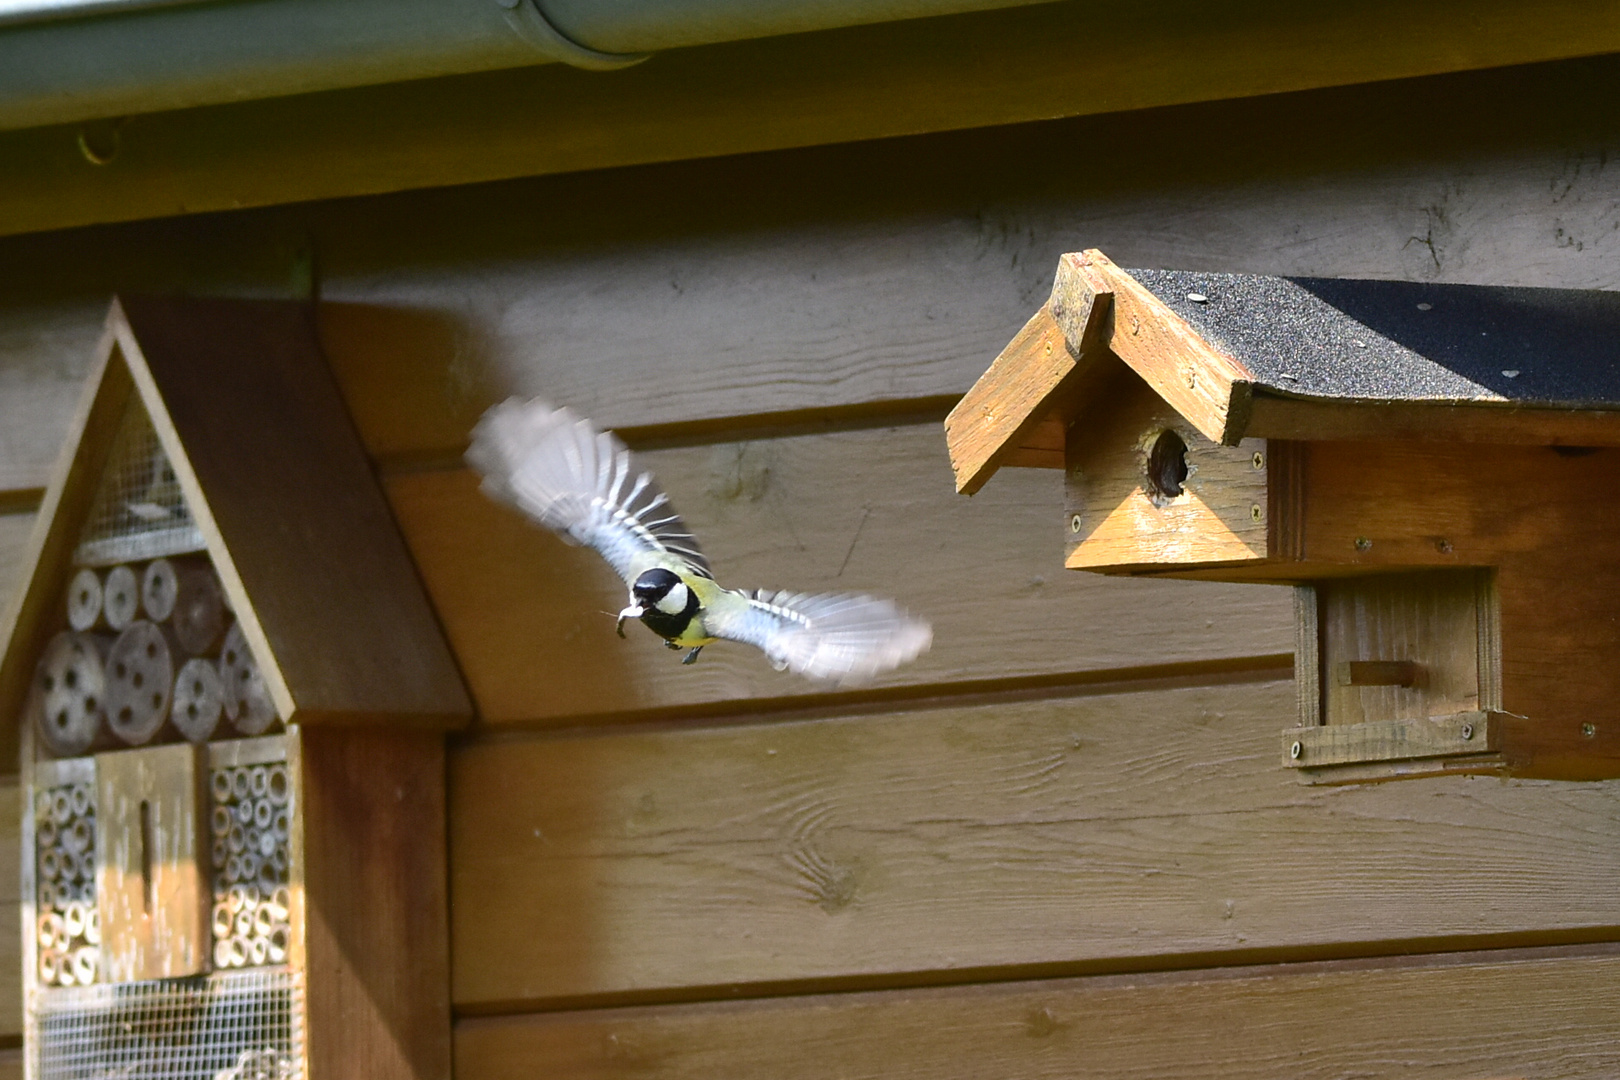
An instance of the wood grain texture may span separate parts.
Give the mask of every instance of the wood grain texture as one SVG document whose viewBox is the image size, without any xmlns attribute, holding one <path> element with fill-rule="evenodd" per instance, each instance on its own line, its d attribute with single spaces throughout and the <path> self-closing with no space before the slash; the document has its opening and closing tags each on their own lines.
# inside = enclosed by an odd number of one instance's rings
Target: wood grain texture
<svg viewBox="0 0 1620 1080">
<path fill-rule="evenodd" d="M 1273 957 L 1372 952 L 1480 938 L 1526 942 L 1615 932 L 1620 784 L 1561 785 L 1457 778 L 1350 789 L 1308 788 L 1278 762 L 1277 733 L 1293 721 L 1294 686 L 1286 681 L 700 729 L 581 732 L 474 744 L 454 752 L 450 768 L 454 998 L 459 1008 L 517 1008 L 713 994 L 748 985 L 913 981 L 919 972 L 964 979 L 1034 968 L 1050 974 L 1256 952 Z"/>
<path fill-rule="evenodd" d="M 129 298 L 115 305 L 110 320 L 218 570 L 281 715 L 290 722 L 353 721 L 386 716 L 390 722 L 454 727 L 466 722 L 471 705 L 390 513 L 318 347 L 308 306 L 271 302 Z"/>
<path fill-rule="evenodd" d="M 892 596 L 934 624 L 933 651 L 876 684 L 883 687 L 919 687 L 930 683 L 1047 676 L 1112 668 L 1285 654 L 1292 648 L 1287 591 L 1107 580 L 1065 573 L 1061 566 L 1060 473 L 1018 469 L 972 500 L 956 497 L 937 425 L 923 425 L 671 449 L 641 455 L 699 538 L 723 586 L 865 592 Z M 633 627 L 626 642 L 614 637 L 612 613 L 624 606 L 625 588 L 593 551 L 572 548 L 481 494 L 471 473 L 458 471 L 396 474 L 385 480 L 389 496 L 485 723 L 554 720 L 573 716 L 810 695 L 826 688 L 772 669 L 755 649 L 724 643 L 708 648 L 696 664 L 683 667 L 655 636 Z M 1185 610 L 1195 603 L 1205 615 L 1189 620 Z"/>
<path fill-rule="evenodd" d="M 1491 771 L 1500 764 L 1503 718 L 1500 714 L 1476 711 L 1406 720 L 1376 720 L 1283 729 L 1284 765 L 1291 768 L 1328 770 L 1314 779 L 1332 782 L 1331 767 L 1377 762 L 1440 758 L 1450 760 L 1432 765 L 1433 772 Z M 1466 758 L 1491 760 L 1460 760 Z"/>
<path fill-rule="evenodd" d="M 959 494 L 974 495 L 995 472 L 1008 454 L 1023 448 L 1027 438 L 1051 411 L 1051 397 L 1076 374 L 1077 362 L 1065 346 L 1064 335 L 1047 304 L 1038 310 L 963 397 L 944 422 L 945 437 Z"/>
<path fill-rule="evenodd" d="M 134 117 L 122 126 L 118 158 L 100 169 L 83 160 L 72 125 L 8 133 L 0 142 L 0 222 L 14 232 L 706 156 L 1247 96 L 1594 54 L 1620 49 L 1609 7 L 1600 0 L 1555 0 L 1530 11 L 1506 0 L 1375 2 L 1344 10 L 1271 1 L 1233 11 L 1214 23 L 1197 10 L 1108 9 L 1072 4 L 931 19 L 668 52 L 651 63 L 605 76 L 560 65 Z M 1087 64 L 1072 64 L 1072 42 L 1086 41 Z"/>
<path fill-rule="evenodd" d="M 300 798 L 307 1012 L 306 1057 L 310 1076 L 361 1076 L 392 1080 L 449 1080 L 451 1064 L 445 877 L 445 779 L 443 738 L 438 733 L 353 727 L 304 729 L 298 743 Z"/>
<path fill-rule="evenodd" d="M 939 1080 L 993 1076 L 1056 1080 L 1079 1076 L 1116 1080 L 1337 1080 L 1346 1076 L 1403 1075 L 1441 1080 L 1504 1080 L 1514 1077 L 1578 1080 L 1620 1070 L 1620 960 L 1611 948 L 1364 964 L 1310 964 L 1169 975 L 1106 977 L 728 1003 L 622 1009 L 462 1021 L 457 1028 L 457 1075 L 464 1080 L 519 1080 L 543 1060 L 549 1073 L 588 1080 L 703 1080 L 718 1076 L 766 1076 L 789 1080 L 908 1078 Z"/>
<path fill-rule="evenodd" d="M 1065 565 L 1070 569 L 1121 572 L 1267 560 L 1272 550 L 1266 439 L 1245 439 L 1236 447 L 1220 446 L 1207 438 L 1133 373 L 1122 368 L 1072 424 L 1067 441 L 1064 507 L 1068 525 Z M 1155 446 L 1166 431 L 1183 440 L 1185 472 L 1179 495 L 1157 490 L 1149 475 Z"/>
<path fill-rule="evenodd" d="M 1578 763 L 1581 725 L 1603 718 L 1620 689 L 1620 671 L 1608 660 L 1620 646 L 1620 629 L 1611 615 L 1620 598 L 1620 576 L 1614 569 L 1620 533 L 1611 504 L 1597 495 L 1620 456 L 1620 450 L 1602 449 L 1573 455 L 1548 448 L 1416 443 L 1326 443 L 1313 445 L 1306 468 L 1309 490 L 1303 543 L 1306 563 L 1336 564 L 1362 572 L 1414 567 L 1494 566 L 1501 641 L 1501 708 L 1562 732 L 1563 749 L 1549 754 L 1547 765 Z"/>
<path fill-rule="evenodd" d="M 945 420 L 946 441 L 959 494 L 975 494 L 1002 464 L 1063 468 L 1063 437 L 1069 423 L 1118 366 L 1104 343 L 1112 301 L 1106 281 L 1081 260 L 1067 255 L 1059 263 L 1052 295 L 971 387 Z"/>
<path fill-rule="evenodd" d="M 209 873 L 204 864 L 206 759 L 200 746 L 184 743 L 96 754 L 96 888 L 102 937 L 102 970 L 109 981 L 124 982 L 197 975 L 211 968 Z"/>
<path fill-rule="evenodd" d="M 1460 569 L 1322 582 L 1316 590 L 1320 600 L 1321 655 L 1326 724 L 1355 724 L 1378 720 L 1422 719 L 1492 707 L 1492 694 L 1482 686 L 1479 667 L 1480 636 L 1479 575 L 1483 572 Z M 1411 685 L 1356 685 L 1339 671 L 1341 666 L 1380 661 L 1409 661 L 1419 666 L 1418 677 Z"/>
<path fill-rule="evenodd" d="M 1111 321 L 1103 335 L 1108 348 L 1207 439 L 1216 444 L 1235 444 L 1247 426 L 1249 372 L 1242 363 L 1220 351 L 1099 250 L 1090 249 L 1063 258 L 1078 262 L 1111 287 L 1113 298 Z"/>
<path fill-rule="evenodd" d="M 936 397 L 948 409 L 1047 296 L 1058 255 L 1090 243 L 1126 265 L 1591 288 L 1610 288 L 1619 241 L 1613 161 L 1620 123 L 1603 110 L 1567 110 L 1567 102 L 1620 96 L 1620 64 L 1607 60 L 819 149 L 26 237 L 0 242 L 0 463 L 13 485 L 42 488 L 113 291 L 307 297 L 313 256 L 322 296 L 348 308 L 323 316 L 324 345 L 368 449 L 379 458 L 457 455 L 482 408 L 509 395 L 543 395 L 617 428 L 701 424 Z M 1110 169 L 1093 167 L 1097 145 L 1111 147 Z"/>
<path fill-rule="evenodd" d="M 1247 430 L 1255 436 L 1291 439 L 1360 441 L 1374 439 L 1481 442 L 1577 446 L 1620 446 L 1620 411 L 1584 410 L 1408 403 L 1341 403 L 1284 399 L 1255 394 L 1252 400 Z"/>
<path fill-rule="evenodd" d="M 10 601 L 15 590 L 21 588 L 25 554 L 28 537 L 34 522 L 33 512 L 24 512 L 0 513 L 0 611 Z M 15 761 L 0 762 L 0 772 L 12 771 L 15 767 Z"/>
</svg>

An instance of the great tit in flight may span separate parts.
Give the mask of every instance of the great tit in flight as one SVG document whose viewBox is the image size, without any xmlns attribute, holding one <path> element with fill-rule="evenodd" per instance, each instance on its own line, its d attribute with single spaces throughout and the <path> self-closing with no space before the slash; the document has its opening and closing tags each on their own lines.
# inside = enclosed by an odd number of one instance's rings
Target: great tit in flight
<svg viewBox="0 0 1620 1080">
<path fill-rule="evenodd" d="M 618 615 L 617 631 L 622 638 L 624 621 L 637 618 L 675 650 L 688 649 L 683 663 L 692 663 L 704 646 L 722 638 L 760 647 L 775 667 L 838 683 L 863 681 L 913 659 L 930 647 L 932 629 L 888 600 L 861 595 L 728 590 L 718 586 L 697 543 L 651 474 L 637 469 L 627 448 L 611 432 L 602 432 L 570 409 L 554 407 L 544 401 L 511 399 L 488 410 L 474 430 L 466 459 L 483 476 L 482 489 L 493 499 L 512 506 L 571 543 L 591 547 L 607 561 L 629 586 L 629 604 Z"/>
</svg>

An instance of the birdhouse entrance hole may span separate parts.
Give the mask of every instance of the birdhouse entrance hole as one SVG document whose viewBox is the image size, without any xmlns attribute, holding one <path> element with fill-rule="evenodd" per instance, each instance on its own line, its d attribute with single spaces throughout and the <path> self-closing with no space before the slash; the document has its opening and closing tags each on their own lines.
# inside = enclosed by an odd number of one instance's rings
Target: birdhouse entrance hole
<svg viewBox="0 0 1620 1080">
<path fill-rule="evenodd" d="M 1173 430 L 1168 429 L 1160 433 L 1153 443 L 1148 462 L 1147 475 L 1150 488 L 1162 499 L 1174 498 L 1183 494 L 1183 485 L 1188 476 L 1187 447 L 1183 439 Z"/>
</svg>

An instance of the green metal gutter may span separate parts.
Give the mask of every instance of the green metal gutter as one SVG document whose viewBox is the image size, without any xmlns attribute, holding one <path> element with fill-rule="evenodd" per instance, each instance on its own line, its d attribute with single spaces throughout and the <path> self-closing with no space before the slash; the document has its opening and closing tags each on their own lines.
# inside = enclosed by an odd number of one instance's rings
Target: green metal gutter
<svg viewBox="0 0 1620 1080">
<path fill-rule="evenodd" d="M 0 0 L 0 129 L 15 129 L 555 62 L 600 70 L 629 66 L 657 50 L 1027 4 L 1040 0 L 315 0 Z"/>
</svg>

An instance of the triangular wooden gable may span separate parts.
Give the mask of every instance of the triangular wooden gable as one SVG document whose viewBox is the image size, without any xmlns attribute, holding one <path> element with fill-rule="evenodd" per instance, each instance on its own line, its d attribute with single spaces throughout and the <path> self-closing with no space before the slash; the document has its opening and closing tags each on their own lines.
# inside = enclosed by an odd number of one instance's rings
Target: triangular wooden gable
<svg viewBox="0 0 1620 1080">
<path fill-rule="evenodd" d="M 62 625 L 61 602 L 108 465 L 132 407 L 145 413 L 281 717 L 290 723 L 383 722 L 442 728 L 463 725 L 473 712 L 464 685 L 318 345 L 309 306 L 273 301 L 127 298 L 114 301 L 89 382 L 45 494 L 24 561 L 26 576 L 0 626 L 0 706 L 12 717 L 21 715 L 37 658 Z"/>
</svg>

